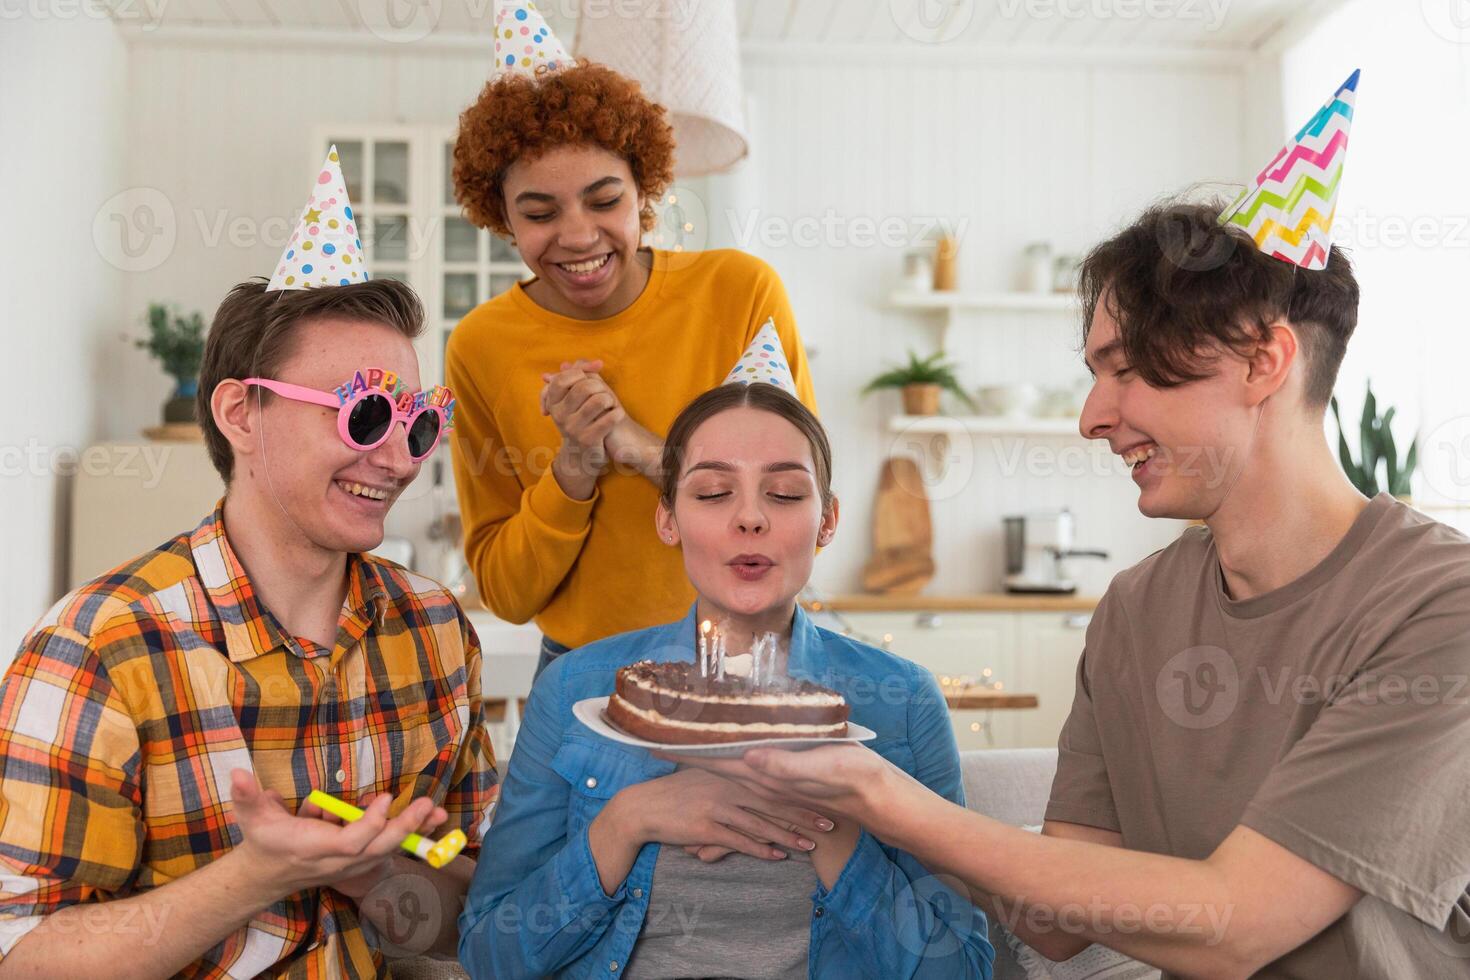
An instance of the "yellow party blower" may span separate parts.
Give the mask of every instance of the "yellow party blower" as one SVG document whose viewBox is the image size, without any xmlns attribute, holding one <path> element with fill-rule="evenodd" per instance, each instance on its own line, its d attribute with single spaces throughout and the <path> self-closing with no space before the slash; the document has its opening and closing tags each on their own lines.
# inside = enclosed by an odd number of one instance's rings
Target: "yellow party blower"
<svg viewBox="0 0 1470 980">
<path fill-rule="evenodd" d="M 463 831 L 455 828 L 436 842 L 415 833 L 408 834 L 402 842 L 402 848 L 420 858 L 436 869 L 442 868 L 451 862 L 465 847 L 467 839 Z M 363 810 L 319 790 L 312 790 L 306 801 L 347 822 L 353 822 L 365 816 Z"/>
</svg>

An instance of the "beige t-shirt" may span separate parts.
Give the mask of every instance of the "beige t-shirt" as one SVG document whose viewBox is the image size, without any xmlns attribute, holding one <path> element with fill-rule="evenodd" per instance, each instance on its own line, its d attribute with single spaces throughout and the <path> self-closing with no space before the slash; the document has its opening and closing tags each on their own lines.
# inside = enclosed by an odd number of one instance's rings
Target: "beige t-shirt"
<svg viewBox="0 0 1470 980">
<path fill-rule="evenodd" d="M 1332 926 L 1257 974 L 1273 978 L 1427 978 L 1470 975 L 1470 539 L 1383 494 L 1372 500 L 1337 547 L 1317 567 L 1280 589 L 1246 600 L 1229 599 L 1212 537 L 1205 528 L 1190 528 L 1178 541 L 1114 578 L 1088 629 L 1073 708 L 1059 740 L 1059 764 L 1046 817 L 1120 832 L 1125 848 L 1195 859 L 1207 858 L 1237 825 L 1245 825 L 1364 892 L 1364 898 Z M 1177 925 L 1216 934 L 1222 911 L 1178 910 Z"/>
</svg>

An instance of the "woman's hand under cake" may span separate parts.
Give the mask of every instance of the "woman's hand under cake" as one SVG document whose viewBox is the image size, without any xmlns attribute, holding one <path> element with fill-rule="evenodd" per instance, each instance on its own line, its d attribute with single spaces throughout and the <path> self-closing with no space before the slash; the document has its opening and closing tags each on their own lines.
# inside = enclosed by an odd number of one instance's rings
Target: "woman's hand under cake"
<svg viewBox="0 0 1470 980">
<path fill-rule="evenodd" d="M 830 831 L 821 836 L 811 854 L 812 864 L 825 888 L 831 889 L 852 855 L 861 833 L 861 826 L 853 820 L 843 820 Z M 731 848 L 717 845 L 686 845 L 682 850 L 707 864 L 716 862 L 736 852 Z"/>
<path fill-rule="evenodd" d="M 762 799 L 760 812 L 747 807 L 752 795 L 745 787 L 698 769 L 681 769 L 675 773 L 625 788 L 610 800 L 589 827 L 589 843 L 605 893 L 612 895 L 626 877 L 643 845 L 654 842 L 674 846 L 717 846 L 765 860 L 782 860 L 787 855 L 780 847 L 812 852 L 818 845 L 807 835 L 826 835 L 834 823 L 816 811 Z"/>
<path fill-rule="evenodd" d="M 817 807 L 835 816 L 852 818 L 881 838 L 885 821 L 894 811 L 896 802 L 907 792 L 922 789 L 916 780 L 871 750 L 855 743 L 797 751 L 768 748 L 751 749 L 741 758 L 680 757 L 679 762 L 725 778 L 762 797 L 787 800 L 790 805 Z M 671 759 L 675 757 L 653 753 L 660 758 Z"/>
<path fill-rule="evenodd" d="M 862 829 L 860 824 L 851 819 L 839 819 L 833 831 L 823 837 L 816 849 L 811 852 L 811 860 L 815 871 L 824 888 L 833 890 L 842 871 L 847 865 L 858 843 Z"/>
<path fill-rule="evenodd" d="M 552 465 L 557 482 L 569 497 L 586 500 L 591 497 L 598 477 L 607 466 L 608 458 L 605 441 L 615 425 L 626 417 L 618 398 L 598 373 L 603 362 L 578 360 L 557 373 L 542 375 L 546 383 L 541 394 L 541 410 L 551 417 L 563 440 Z"/>
</svg>

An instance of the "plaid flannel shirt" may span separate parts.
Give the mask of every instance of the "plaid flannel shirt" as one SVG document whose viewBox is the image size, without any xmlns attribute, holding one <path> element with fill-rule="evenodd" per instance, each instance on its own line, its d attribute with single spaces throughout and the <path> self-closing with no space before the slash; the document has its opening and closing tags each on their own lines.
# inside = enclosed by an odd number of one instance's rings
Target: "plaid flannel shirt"
<svg viewBox="0 0 1470 980">
<path fill-rule="evenodd" d="M 0 956 L 49 914 L 71 905 L 122 898 L 174 881 L 219 857 L 243 839 L 231 806 L 230 771 L 249 768 L 294 811 L 313 787 L 357 803 L 385 791 L 394 795 L 394 814 L 416 796 L 432 796 L 469 837 L 466 854 L 475 858 L 498 784 L 489 736 L 480 719 L 480 646 L 453 596 L 433 582 L 370 555 L 349 557 L 347 594 L 332 650 L 288 635 L 258 599 L 225 534 L 221 505 L 196 528 L 64 597 L 26 637 L 0 689 Z M 351 900 L 329 888 L 316 888 L 275 903 L 179 974 L 188 977 L 357 977 L 387 975 L 379 939 Z"/>
</svg>

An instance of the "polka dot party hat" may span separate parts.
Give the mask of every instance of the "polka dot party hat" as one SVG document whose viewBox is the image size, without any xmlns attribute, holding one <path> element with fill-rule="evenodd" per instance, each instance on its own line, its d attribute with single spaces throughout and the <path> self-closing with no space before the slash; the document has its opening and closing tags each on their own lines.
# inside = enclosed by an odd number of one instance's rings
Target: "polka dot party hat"
<svg viewBox="0 0 1470 980">
<path fill-rule="evenodd" d="M 312 288 L 322 286 L 349 285 L 367 281 L 369 277 L 354 213 L 349 200 L 337 150 L 333 144 L 315 179 L 312 192 L 267 287 L 267 291 Z"/>
<path fill-rule="evenodd" d="M 554 70 L 571 64 L 573 60 L 557 38 L 531 0 L 498 0 L 497 6 L 494 53 L 497 74 L 517 73 L 534 76 L 539 67 Z"/>
<path fill-rule="evenodd" d="M 773 318 L 768 318 L 723 383 L 739 383 L 748 384 L 758 382 L 769 383 L 793 395 L 797 395 L 797 389 L 781 342 L 776 331 Z"/>
</svg>

